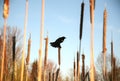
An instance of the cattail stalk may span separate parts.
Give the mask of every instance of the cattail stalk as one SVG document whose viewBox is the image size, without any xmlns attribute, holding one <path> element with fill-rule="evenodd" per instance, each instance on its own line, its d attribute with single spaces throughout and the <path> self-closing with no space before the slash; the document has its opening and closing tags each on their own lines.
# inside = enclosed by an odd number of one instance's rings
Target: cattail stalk
<svg viewBox="0 0 120 81">
<path fill-rule="evenodd" d="M 31 34 L 28 41 L 28 48 L 27 52 L 28 50 L 26 61 L 26 65 L 29 65 L 30 57 L 31 44 Z"/>
<path fill-rule="evenodd" d="M 12 47 L 13 55 L 13 70 L 12 81 L 15 81 L 16 79 L 16 77 L 15 74 L 16 76 L 15 71 L 16 73 L 15 68 L 15 50 L 16 42 L 16 38 L 17 37 L 13 36 L 13 49 Z"/>
<path fill-rule="evenodd" d="M 89 76 L 89 70 L 85 75 L 85 76 L 82 81 L 85 81 L 88 76 L 88 81 L 90 81 Z"/>
<path fill-rule="evenodd" d="M 44 8 L 45 0 L 42 0 L 42 8 L 41 21 L 40 34 L 40 43 L 39 56 L 38 69 L 38 81 L 42 81 L 41 79 L 42 75 L 41 77 L 42 73 L 42 50 L 43 44 L 42 46 L 43 42 L 43 38 L 44 28 Z"/>
<path fill-rule="evenodd" d="M 23 81 L 23 77 L 24 69 L 24 62 L 25 58 L 24 60 L 26 46 L 26 29 L 27 25 L 28 13 L 28 0 L 26 0 L 26 6 L 25 15 L 24 28 L 24 32 L 23 41 L 23 45 L 22 58 L 22 64 L 21 62 L 22 66 L 21 64 L 21 70 L 20 81 Z"/>
<path fill-rule="evenodd" d="M 3 42 L 1 38 L 1 34 L 0 37 L 0 54 L 2 50 L 2 46 Z"/>
<path fill-rule="evenodd" d="M 82 2 L 81 7 L 81 12 L 80 25 L 80 41 L 82 38 L 82 33 L 83 27 L 83 23 L 84 11 L 84 2 Z"/>
<path fill-rule="evenodd" d="M 79 51 L 79 56 L 80 56 L 81 52 L 81 43 L 82 37 L 83 25 L 84 12 L 84 2 L 82 2 L 81 5 L 81 12 L 80 25 L 80 38 Z M 77 73 L 78 79 L 78 81 L 80 80 L 80 76 L 79 78 L 80 74 Z M 80 67 L 80 63 L 79 61 L 79 65 Z M 80 68 L 79 71 L 80 73 Z M 80 59 L 79 60 L 80 62 Z M 79 58 L 80 58 L 80 57 L 79 57 Z"/>
<path fill-rule="evenodd" d="M 59 67 L 56 72 L 56 76 L 55 81 L 59 80 L 58 79 L 58 77 L 60 69 Z"/>
<path fill-rule="evenodd" d="M 113 60 L 113 41 L 111 41 L 111 66 L 112 68 Z"/>
<path fill-rule="evenodd" d="M 94 14 L 95 4 L 95 0 L 90 0 L 90 23 L 94 23 Z"/>
<path fill-rule="evenodd" d="M 0 37 L 0 57 L 2 53 L 2 48 L 3 40 L 1 38 L 1 34 Z"/>
<path fill-rule="evenodd" d="M 28 41 L 28 51 L 26 61 L 26 81 L 28 81 L 28 67 L 30 59 L 30 55 L 31 43 L 31 34 Z"/>
<path fill-rule="evenodd" d="M 104 73 L 104 77 L 106 77 L 106 49 L 107 51 L 106 44 L 106 32 L 107 28 L 106 30 L 107 26 L 106 27 L 107 23 L 107 10 L 105 8 L 104 13 L 103 26 L 103 48 L 104 60 L 104 65 L 103 69 Z"/>
<path fill-rule="evenodd" d="M 85 56 L 86 55 L 82 54 L 82 79 L 84 79 L 85 75 Z"/>
<path fill-rule="evenodd" d="M 7 22 L 5 18 L 4 21 L 4 26 L 3 39 L 3 46 L 2 44 L 3 48 L 2 51 L 2 55 L 1 59 L 2 57 L 1 66 L 1 74 L 0 81 L 3 81 L 3 77 L 4 65 L 5 53 L 6 41 L 6 26 Z"/>
<path fill-rule="evenodd" d="M 3 72 L 4 79 L 2 80 L 6 80 L 7 78 L 7 71 L 8 73 L 7 68 L 7 56 L 6 52 L 7 48 L 5 46 L 4 55 L 4 74 Z"/>
<path fill-rule="evenodd" d="M 54 71 L 52 74 L 52 81 L 54 81 Z"/>
<path fill-rule="evenodd" d="M 9 0 L 4 0 L 3 13 L 4 22 L 4 26 L 3 39 L 3 43 L 2 47 L 3 45 L 2 54 L 1 68 L 1 72 L 0 81 L 3 81 L 3 77 L 4 65 L 4 57 L 6 44 L 6 28 L 7 20 L 9 13 Z"/>
<path fill-rule="evenodd" d="M 91 36 L 90 45 L 91 43 L 90 48 L 90 52 L 91 50 L 90 55 L 90 69 L 91 67 L 90 76 L 90 81 L 94 81 L 94 0 L 90 0 L 90 16 L 91 30 Z"/>
<path fill-rule="evenodd" d="M 78 51 L 77 54 L 77 80 L 79 81 L 80 80 L 80 76 L 79 78 L 80 74 L 80 55 Z"/>
<path fill-rule="evenodd" d="M 73 69 L 74 77 L 74 81 L 76 81 L 76 66 L 75 59 L 74 57 L 74 62 L 73 66 L 74 70 Z"/>
<path fill-rule="evenodd" d="M 46 67 L 47 63 L 48 51 L 48 35 L 45 39 L 45 51 L 44 64 L 44 81 L 46 81 Z"/>
<path fill-rule="evenodd" d="M 90 81 L 90 74 L 88 72 L 88 81 Z"/>
<path fill-rule="evenodd" d="M 116 81 L 116 58 L 114 56 L 113 61 L 113 80 L 111 81 Z"/>
<path fill-rule="evenodd" d="M 51 81 L 51 72 L 49 72 L 49 81 Z"/>
<path fill-rule="evenodd" d="M 13 49 L 12 47 L 13 55 L 13 63 L 15 60 L 15 50 L 16 42 L 16 38 L 17 37 L 13 36 Z"/>
<path fill-rule="evenodd" d="M 46 67 L 47 63 L 48 51 L 48 35 L 45 39 L 46 43 L 45 41 L 45 52 L 44 63 L 44 67 Z"/>
<path fill-rule="evenodd" d="M 113 56 L 114 58 L 113 53 L 113 41 L 111 41 L 111 71 L 112 81 L 113 81 Z"/>
<path fill-rule="evenodd" d="M 60 50 L 60 48 L 58 48 L 58 63 L 60 67 L 61 61 Z"/>
</svg>

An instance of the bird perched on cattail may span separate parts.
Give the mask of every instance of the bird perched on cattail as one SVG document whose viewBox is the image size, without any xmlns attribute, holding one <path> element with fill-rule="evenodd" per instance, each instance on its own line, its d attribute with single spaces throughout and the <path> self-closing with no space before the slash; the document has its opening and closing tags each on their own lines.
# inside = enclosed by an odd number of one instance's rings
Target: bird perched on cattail
<svg viewBox="0 0 120 81">
<path fill-rule="evenodd" d="M 55 42 L 50 42 L 50 45 L 53 47 L 57 48 L 61 48 L 61 45 L 60 45 L 64 40 L 66 37 L 62 36 L 64 37 L 59 37 L 58 40 L 57 38 Z"/>
</svg>

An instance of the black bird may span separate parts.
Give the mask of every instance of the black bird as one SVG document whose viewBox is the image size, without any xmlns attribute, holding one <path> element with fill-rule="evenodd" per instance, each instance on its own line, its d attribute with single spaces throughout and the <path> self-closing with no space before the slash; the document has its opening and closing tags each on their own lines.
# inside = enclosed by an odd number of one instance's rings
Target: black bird
<svg viewBox="0 0 120 81">
<path fill-rule="evenodd" d="M 64 37 L 60 37 L 54 42 L 50 42 L 50 45 L 53 47 L 57 48 L 61 48 L 60 42 L 61 43 L 62 43 L 66 37 L 62 36 Z"/>
</svg>

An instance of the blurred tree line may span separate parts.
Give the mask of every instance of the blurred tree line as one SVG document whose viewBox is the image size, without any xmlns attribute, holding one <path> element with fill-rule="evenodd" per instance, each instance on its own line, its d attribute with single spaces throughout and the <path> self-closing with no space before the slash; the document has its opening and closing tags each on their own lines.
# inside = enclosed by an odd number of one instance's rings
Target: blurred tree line
<svg viewBox="0 0 120 81">
<path fill-rule="evenodd" d="M 16 50 L 15 52 L 16 56 L 15 60 L 16 64 L 16 77 L 15 81 L 20 81 L 21 62 L 22 46 L 22 42 L 23 38 L 22 31 L 16 27 L 12 27 L 8 26 L 7 28 L 6 39 L 6 48 L 5 52 L 4 67 L 4 75 L 3 79 L 5 79 L 2 81 L 12 81 L 13 66 L 12 55 L 12 37 L 15 36 L 16 36 Z M 95 63 L 96 67 L 95 65 L 95 81 L 104 81 L 103 76 L 103 54 L 101 54 L 103 53 L 99 54 L 96 62 Z M 55 63 L 50 60 L 48 60 L 46 71 L 46 81 L 55 81 L 56 76 L 57 66 Z M 37 81 L 38 64 L 38 62 L 36 59 L 32 64 L 31 62 L 28 68 L 28 81 Z M 111 54 L 107 54 L 106 60 L 107 76 L 107 81 L 113 81 L 112 78 L 111 61 Z M 74 76 L 73 69 L 72 67 L 70 70 L 69 68 L 69 71 L 66 76 L 62 76 L 61 70 L 59 76 L 57 80 L 58 81 L 73 81 Z M 115 60 L 115 69 L 114 67 L 115 74 L 114 74 L 115 76 L 114 81 L 119 81 L 120 79 L 120 60 L 117 58 L 115 58 L 116 62 Z M 2 49 L 3 29 L 1 26 L 0 31 L 0 67 L 1 65 L 1 61 L 2 57 L 1 59 Z M 27 66 L 25 62 L 24 77 L 24 81 L 26 81 L 26 74 L 27 68 L 26 70 Z M 85 76 L 87 73 L 90 69 L 87 65 L 85 68 Z M 44 76 L 42 72 L 42 79 L 43 81 L 43 76 Z M 85 80 L 86 81 L 88 81 L 87 76 Z M 44 70 L 44 66 L 43 65 L 42 70 Z M 73 64 L 72 62 L 71 64 Z M 0 68 L 1 70 L 1 66 Z M 82 79 L 82 76 L 81 77 Z"/>
<path fill-rule="evenodd" d="M 12 62 L 13 57 L 12 54 L 13 56 L 12 47 L 13 43 L 12 40 L 14 39 L 12 39 L 15 35 L 16 37 L 16 44 L 15 57 L 16 67 L 15 65 L 16 73 L 16 77 L 15 81 L 20 81 L 20 76 L 21 66 L 20 68 L 21 64 L 21 60 L 22 48 L 22 42 L 23 38 L 22 31 L 16 27 L 12 27 L 8 26 L 7 28 L 6 35 L 6 45 L 5 52 L 4 67 L 4 71 L 3 80 L 6 81 L 12 81 L 13 67 L 13 60 Z M 38 64 L 38 62 L 36 59 L 34 62 L 29 65 L 28 70 L 28 81 L 37 81 Z M 49 77 L 51 77 L 51 81 L 52 81 L 52 77 L 54 74 L 54 81 L 55 79 L 57 67 L 53 62 L 49 60 L 46 67 L 47 67 L 46 70 L 46 81 L 48 81 Z M 3 29 L 1 26 L 0 31 L 0 67 L 1 65 L 2 56 L 2 51 L 3 35 Z M 27 66 L 25 62 L 24 73 L 24 81 L 26 81 Z M 61 74 L 59 74 L 58 81 L 62 81 L 62 77 Z M 44 71 L 44 66 L 42 68 Z M 26 54 L 25 56 L 27 56 Z M 0 68 L 1 70 L 1 66 Z M 48 75 L 49 74 L 51 75 Z"/>
</svg>

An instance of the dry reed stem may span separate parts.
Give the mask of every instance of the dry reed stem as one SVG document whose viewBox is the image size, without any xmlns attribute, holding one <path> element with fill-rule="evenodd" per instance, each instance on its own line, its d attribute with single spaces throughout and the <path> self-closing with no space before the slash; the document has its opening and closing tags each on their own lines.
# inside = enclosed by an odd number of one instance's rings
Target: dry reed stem
<svg viewBox="0 0 120 81">
<path fill-rule="evenodd" d="M 41 11 L 42 9 L 41 14 L 41 21 L 40 34 L 40 50 L 39 57 L 38 70 L 38 81 L 43 81 L 41 80 L 42 74 L 42 67 L 41 69 L 42 65 L 42 49 L 43 45 L 41 44 L 43 44 L 43 40 L 44 30 L 44 10 L 45 0 L 42 0 L 42 7 Z"/>
<path fill-rule="evenodd" d="M 31 34 L 28 41 L 28 52 L 26 60 L 26 81 L 28 81 L 28 67 L 30 59 L 30 54 L 31 42 Z"/>
<path fill-rule="evenodd" d="M 51 81 L 51 72 L 49 72 L 49 81 Z"/>
<path fill-rule="evenodd" d="M 4 80 L 3 79 L 3 75 L 4 71 L 3 73 L 4 69 L 4 58 L 6 43 L 5 45 L 6 37 L 6 28 L 7 20 L 9 13 L 9 0 L 4 0 L 3 13 L 4 22 L 4 26 L 3 39 L 3 43 L 2 47 L 3 45 L 2 56 L 1 66 L 1 70 L 0 81 Z"/>
<path fill-rule="evenodd" d="M 26 65 L 29 65 L 30 57 L 31 44 L 31 37 L 30 35 L 28 42 L 28 51 L 26 61 Z"/>
<path fill-rule="evenodd" d="M 106 27 L 107 23 L 107 12 L 105 7 L 104 13 L 103 16 L 104 14 L 103 19 L 103 48 L 104 60 L 104 68 L 103 69 L 104 73 L 104 77 L 106 77 L 106 49 L 107 51 L 106 44 L 106 37 L 107 25 Z"/>
<path fill-rule="evenodd" d="M 54 73 L 53 71 L 52 77 L 52 81 L 54 81 Z"/>
<path fill-rule="evenodd" d="M 76 68 L 75 57 L 74 58 L 73 66 L 74 70 L 73 69 L 74 76 L 74 81 L 76 81 Z"/>
<path fill-rule="evenodd" d="M 12 47 L 13 51 L 12 49 L 13 53 L 13 63 L 15 60 L 15 50 L 16 42 L 16 38 L 17 37 L 13 36 L 13 49 Z"/>
<path fill-rule="evenodd" d="M 84 79 L 85 75 L 85 56 L 86 55 L 82 54 L 82 79 Z"/>
<path fill-rule="evenodd" d="M 28 0 L 26 0 L 26 4 L 25 15 L 24 27 L 24 31 L 23 42 L 23 46 L 22 59 L 21 72 L 20 81 L 23 81 L 23 77 L 24 69 L 24 63 L 25 57 L 24 59 L 25 54 L 26 44 L 26 30 L 27 26 L 28 14 Z"/>
<path fill-rule="evenodd" d="M 61 61 L 60 50 L 62 48 L 58 48 L 58 63 L 60 67 Z"/>
<path fill-rule="evenodd" d="M 111 41 L 111 71 L 112 81 L 113 81 L 113 61 L 114 57 L 113 50 L 113 41 Z"/>
<path fill-rule="evenodd" d="M 44 81 L 46 81 L 46 67 L 47 63 L 48 51 L 48 35 L 45 39 L 45 51 L 44 64 Z"/>
<path fill-rule="evenodd" d="M 8 20 L 4 19 L 4 26 L 3 39 L 3 43 L 2 47 L 3 45 L 2 54 L 2 59 L 1 63 L 2 61 L 1 66 L 1 72 L 0 81 L 3 81 L 3 77 L 4 65 L 4 60 L 5 56 L 3 55 L 5 55 L 5 51 L 6 43 L 5 44 L 6 40 L 6 25 L 7 21 Z"/>
<path fill-rule="evenodd" d="M 90 52 L 91 50 L 90 55 L 90 69 L 91 67 L 90 76 L 90 81 L 94 81 L 95 80 L 94 77 L 94 0 L 90 0 L 90 19 L 91 27 L 91 31 L 90 36 L 91 34 L 90 47 Z"/>
<path fill-rule="evenodd" d="M 112 68 L 113 60 L 113 55 L 114 57 L 113 52 L 113 40 L 111 43 L 111 66 Z"/>
<path fill-rule="evenodd" d="M 48 35 L 45 39 L 46 43 L 45 41 L 45 52 L 44 63 L 44 67 L 46 67 L 48 55 Z"/>
<path fill-rule="evenodd" d="M 80 55 L 77 51 L 77 80 L 79 80 L 80 76 L 79 78 L 80 72 L 80 64 L 79 66 L 80 62 Z"/>
<path fill-rule="evenodd" d="M 15 72 L 15 50 L 16 42 L 16 38 L 17 37 L 13 36 L 13 51 L 12 49 L 13 53 L 13 73 L 12 78 L 13 80 L 11 81 L 15 81 L 15 76 L 16 78 L 15 74 L 16 70 Z"/>
<path fill-rule="evenodd" d="M 58 77 L 60 70 L 60 68 L 58 68 L 56 72 L 56 76 L 55 81 L 59 80 L 58 79 Z"/>
<path fill-rule="evenodd" d="M 113 61 L 113 80 L 111 81 L 116 81 L 116 58 L 114 56 Z"/>
</svg>

